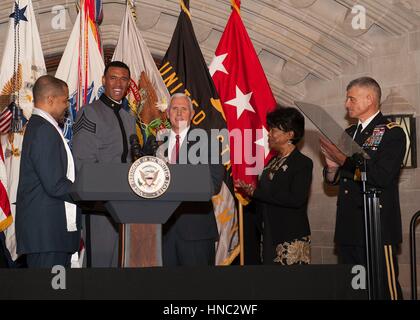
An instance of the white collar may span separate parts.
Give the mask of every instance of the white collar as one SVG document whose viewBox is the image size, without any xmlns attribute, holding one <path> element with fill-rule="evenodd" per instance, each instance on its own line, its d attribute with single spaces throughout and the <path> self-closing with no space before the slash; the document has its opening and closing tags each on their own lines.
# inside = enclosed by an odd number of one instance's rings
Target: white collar
<svg viewBox="0 0 420 320">
<path fill-rule="evenodd" d="M 361 124 L 362 126 L 362 130 L 364 130 L 370 123 L 379 113 L 380 111 L 378 110 L 375 114 L 370 117 L 363 122 L 362 123 L 359 119 L 358 124 L 358 125 Z"/>
<path fill-rule="evenodd" d="M 118 101 L 115 100 L 109 97 L 108 97 L 110 100 L 120 105 L 121 103 L 122 105 L 122 100 Z"/>
<path fill-rule="evenodd" d="M 61 131 L 61 129 L 60 129 L 57 121 L 47 112 L 43 110 L 36 107 L 34 107 L 33 110 L 33 114 L 39 115 L 40 116 L 44 118 L 44 119 L 47 118 L 51 124 L 52 124 Z"/>
<path fill-rule="evenodd" d="M 179 133 L 180 139 L 180 143 L 181 145 L 184 140 L 190 128 L 190 126 L 189 126 L 185 128 Z M 177 135 L 172 129 L 170 132 L 170 138 L 168 139 L 174 139 L 174 140 L 176 139 L 176 135 Z"/>
</svg>

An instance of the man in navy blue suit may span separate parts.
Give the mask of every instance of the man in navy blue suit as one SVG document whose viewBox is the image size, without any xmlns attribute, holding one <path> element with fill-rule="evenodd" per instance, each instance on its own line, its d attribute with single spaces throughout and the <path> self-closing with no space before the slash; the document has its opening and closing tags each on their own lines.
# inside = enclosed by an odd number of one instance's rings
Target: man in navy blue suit
<svg viewBox="0 0 420 320">
<path fill-rule="evenodd" d="M 72 254 L 78 250 L 80 241 L 80 214 L 70 195 L 70 190 L 75 177 L 75 170 L 73 158 L 59 125 L 63 122 L 65 113 L 68 108 L 68 88 L 65 82 L 48 75 L 40 77 L 35 83 L 33 88 L 34 106 L 33 114 L 28 123 L 23 141 L 19 181 L 16 206 L 16 225 L 17 253 L 21 255 L 25 254 L 28 268 L 50 268 L 57 264 L 70 268 Z"/>
<path fill-rule="evenodd" d="M 215 242 L 218 238 L 218 234 L 217 223 L 214 214 L 212 201 L 202 203 L 186 202 L 181 204 L 175 211 L 167 223 L 163 225 L 163 264 L 165 267 L 182 266 L 211 266 L 215 264 Z M 192 103 L 189 97 L 182 93 L 176 93 L 170 99 L 167 113 L 171 123 L 171 130 L 168 139 L 167 159 L 170 163 L 177 164 L 186 164 L 191 162 L 188 156 L 192 146 L 203 141 L 195 141 L 190 136 L 190 125 L 194 115 Z M 225 170 L 222 164 L 210 164 L 209 167 L 213 185 L 213 195 L 219 194 L 224 178 Z"/>
</svg>

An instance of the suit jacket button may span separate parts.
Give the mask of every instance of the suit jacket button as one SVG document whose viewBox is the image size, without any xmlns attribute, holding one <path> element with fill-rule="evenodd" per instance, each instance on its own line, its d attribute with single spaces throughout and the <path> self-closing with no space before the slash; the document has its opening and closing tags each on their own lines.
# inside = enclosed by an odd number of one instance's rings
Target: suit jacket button
<svg viewBox="0 0 420 320">
<path fill-rule="evenodd" d="M 347 182 L 347 178 L 344 178 L 343 181 L 346 182 Z"/>
<path fill-rule="evenodd" d="M 347 194 L 350 192 L 347 190 L 345 190 L 344 193 Z"/>
</svg>

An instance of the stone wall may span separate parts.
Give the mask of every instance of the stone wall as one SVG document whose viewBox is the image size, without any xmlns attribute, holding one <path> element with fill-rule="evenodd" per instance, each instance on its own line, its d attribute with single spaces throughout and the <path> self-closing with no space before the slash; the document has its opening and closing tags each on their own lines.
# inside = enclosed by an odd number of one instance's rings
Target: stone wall
<svg viewBox="0 0 420 320">
<path fill-rule="evenodd" d="M 355 66 L 343 65 L 344 74 L 332 80 L 321 82 L 316 79 L 307 79 L 305 101 L 322 105 L 343 127 L 347 127 L 349 123 L 346 118 L 346 112 L 344 107 L 345 89 L 349 81 L 360 76 L 370 76 L 376 79 L 382 87 L 384 100 L 393 88 L 414 107 L 417 115 L 420 113 L 420 31 L 414 31 L 404 36 L 390 37 L 378 29 L 370 31 L 363 36 L 369 43 L 374 44 L 375 49 L 369 58 L 359 60 Z M 334 252 L 334 246 L 333 239 L 335 223 L 336 195 L 338 190 L 323 185 L 321 171 L 323 165 L 318 142 L 319 135 L 312 124 L 307 120 L 307 133 L 302 151 L 314 159 L 314 177 L 309 208 L 309 214 L 312 231 L 313 243 L 312 258 L 314 263 L 336 263 L 337 257 Z M 410 298 L 410 283 L 409 226 L 410 220 L 414 213 L 420 209 L 420 167 L 416 169 L 403 169 L 400 181 L 400 191 L 404 239 L 399 256 L 400 280 L 406 299 Z M 417 157 L 419 161 L 420 122 L 417 116 Z M 417 246 L 417 262 L 420 266 L 420 246 Z M 420 238 L 420 226 L 417 230 L 417 237 Z"/>
</svg>

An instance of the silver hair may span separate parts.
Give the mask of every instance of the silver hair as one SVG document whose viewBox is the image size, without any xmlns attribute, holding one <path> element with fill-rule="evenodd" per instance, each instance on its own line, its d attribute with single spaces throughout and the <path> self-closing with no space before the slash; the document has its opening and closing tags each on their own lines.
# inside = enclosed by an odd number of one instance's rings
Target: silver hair
<svg viewBox="0 0 420 320">
<path fill-rule="evenodd" d="M 176 98 L 185 98 L 187 101 L 191 111 L 193 111 L 193 107 L 192 102 L 189 96 L 183 93 L 174 93 L 170 98 L 168 104 L 167 112 L 169 112 L 170 108 L 171 108 L 172 100 Z"/>
</svg>

